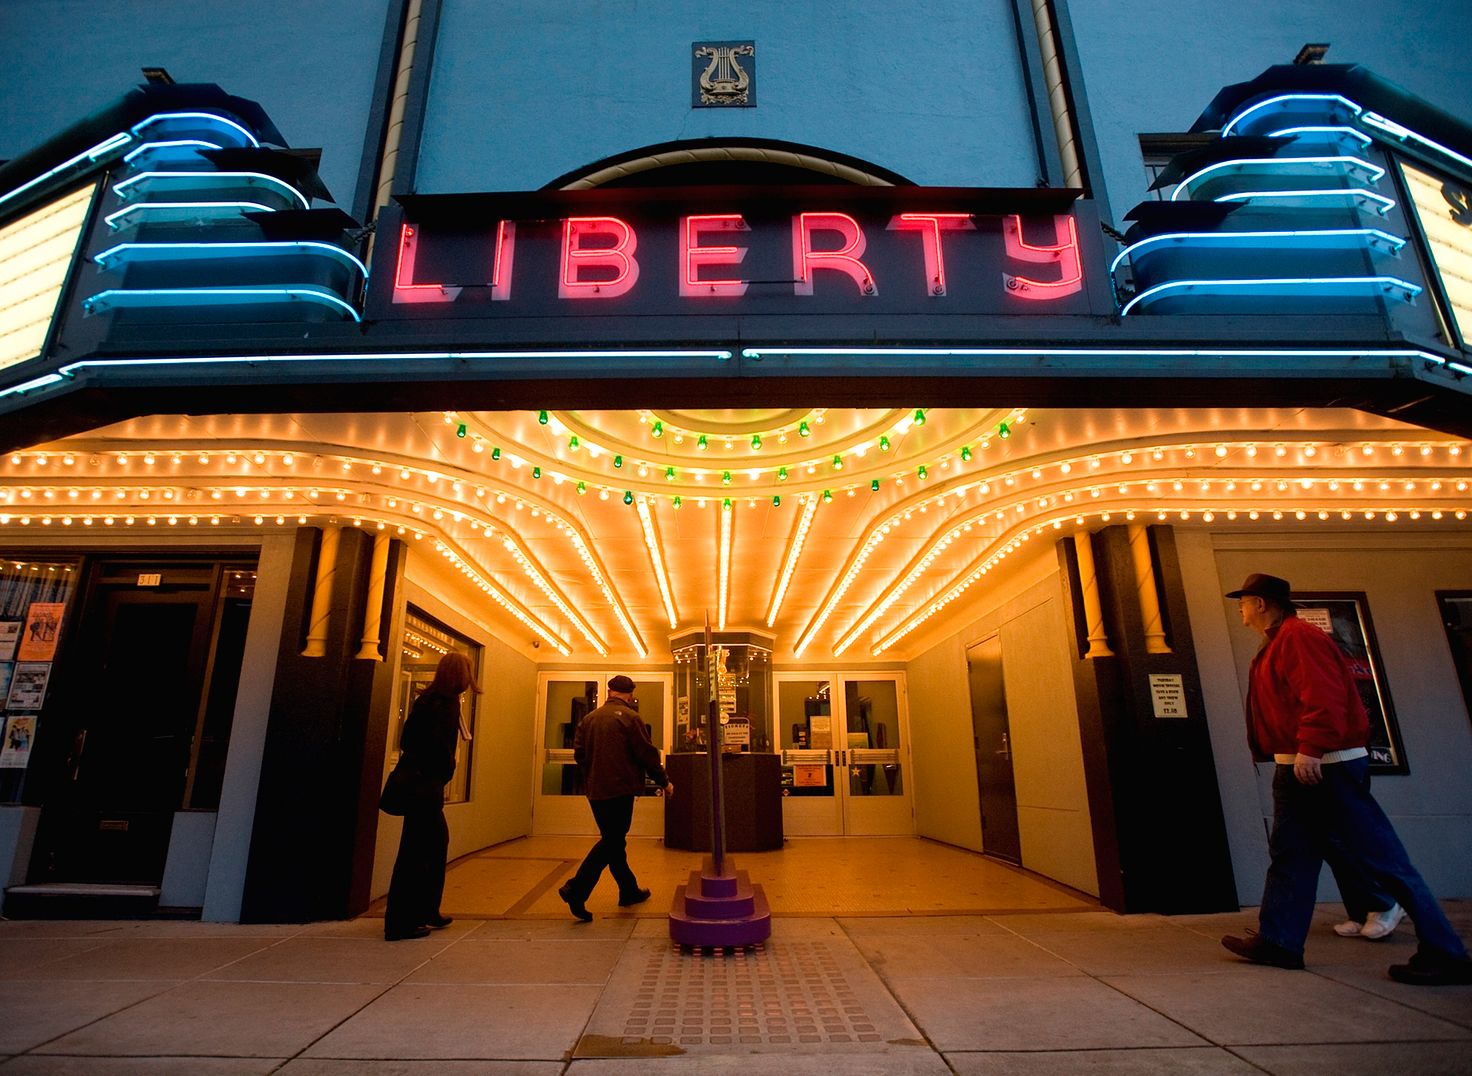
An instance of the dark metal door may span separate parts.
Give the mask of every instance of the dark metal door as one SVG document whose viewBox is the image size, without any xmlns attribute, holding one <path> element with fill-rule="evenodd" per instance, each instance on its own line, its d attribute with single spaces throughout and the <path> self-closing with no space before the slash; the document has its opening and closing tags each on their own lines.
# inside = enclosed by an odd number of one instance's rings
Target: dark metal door
<svg viewBox="0 0 1472 1076">
<path fill-rule="evenodd" d="M 1011 753 L 1009 719 L 1006 703 L 1000 637 L 994 636 L 969 648 L 967 652 L 968 675 L 973 722 L 974 745 L 982 821 L 984 853 L 1020 865 L 1021 857 L 1016 796 Z"/>
<path fill-rule="evenodd" d="M 157 885 L 162 878 L 174 813 L 182 806 L 201 703 L 209 649 L 214 593 L 210 571 L 204 581 L 147 589 L 105 581 L 92 588 L 83 616 L 80 644 L 69 656 L 66 693 L 56 711 L 60 748 L 42 813 L 31 881 L 76 881 Z"/>
</svg>

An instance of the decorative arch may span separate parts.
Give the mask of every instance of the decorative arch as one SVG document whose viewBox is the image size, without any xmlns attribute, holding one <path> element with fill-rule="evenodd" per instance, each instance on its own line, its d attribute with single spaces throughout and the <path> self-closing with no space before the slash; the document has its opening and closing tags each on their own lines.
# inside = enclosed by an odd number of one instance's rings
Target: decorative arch
<svg viewBox="0 0 1472 1076">
<path fill-rule="evenodd" d="M 880 186 L 913 186 L 913 182 L 900 174 L 861 159 L 802 144 L 762 138 L 677 140 L 644 147 L 599 160 L 558 177 L 543 188 L 549 190 L 578 190 L 599 187 L 619 187 L 718 184 L 758 185 L 813 184 Z"/>
</svg>

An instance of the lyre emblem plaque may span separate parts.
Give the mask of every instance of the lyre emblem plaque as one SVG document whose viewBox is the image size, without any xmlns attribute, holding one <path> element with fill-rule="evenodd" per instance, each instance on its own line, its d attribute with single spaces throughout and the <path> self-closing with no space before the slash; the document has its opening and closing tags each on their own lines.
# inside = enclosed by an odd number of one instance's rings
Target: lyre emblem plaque
<svg viewBox="0 0 1472 1076">
<path fill-rule="evenodd" d="M 754 107 L 756 80 L 755 47 L 753 40 L 733 42 L 697 42 L 693 44 L 692 89 L 692 107 Z"/>
</svg>

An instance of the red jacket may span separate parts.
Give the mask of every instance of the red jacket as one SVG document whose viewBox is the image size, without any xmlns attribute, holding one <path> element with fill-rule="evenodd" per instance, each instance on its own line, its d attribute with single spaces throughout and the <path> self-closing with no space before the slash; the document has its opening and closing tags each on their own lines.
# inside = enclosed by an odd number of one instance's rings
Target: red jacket
<svg viewBox="0 0 1472 1076">
<path fill-rule="evenodd" d="M 1250 665 L 1247 713 L 1248 740 L 1255 759 L 1266 760 L 1276 754 L 1303 754 L 1318 758 L 1331 751 L 1366 747 L 1369 735 L 1368 719 L 1347 660 L 1332 638 L 1316 627 L 1290 615 L 1268 633 L 1267 640 Z"/>
</svg>

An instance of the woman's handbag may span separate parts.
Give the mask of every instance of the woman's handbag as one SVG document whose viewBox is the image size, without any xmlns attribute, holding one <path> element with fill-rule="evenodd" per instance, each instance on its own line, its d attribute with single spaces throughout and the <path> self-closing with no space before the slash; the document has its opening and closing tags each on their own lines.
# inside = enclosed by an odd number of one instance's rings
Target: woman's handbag
<svg viewBox="0 0 1472 1076">
<path fill-rule="evenodd" d="M 443 802 L 443 784 L 433 781 L 413 766 L 406 766 L 401 758 L 386 780 L 379 804 L 380 810 L 390 815 L 402 816 L 412 809 L 433 807 Z"/>
</svg>

